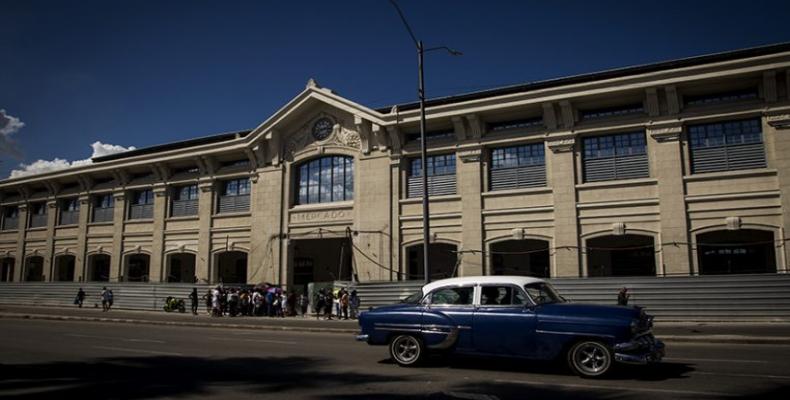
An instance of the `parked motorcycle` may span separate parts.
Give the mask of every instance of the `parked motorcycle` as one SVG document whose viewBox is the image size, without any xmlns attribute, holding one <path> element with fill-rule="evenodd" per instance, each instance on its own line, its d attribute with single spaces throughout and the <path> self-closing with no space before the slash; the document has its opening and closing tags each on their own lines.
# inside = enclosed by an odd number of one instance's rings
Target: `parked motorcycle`
<svg viewBox="0 0 790 400">
<path fill-rule="evenodd" d="M 172 296 L 168 296 L 165 300 L 165 303 L 163 309 L 167 312 L 173 312 L 177 311 L 181 313 L 185 313 L 185 302 L 183 299 L 179 299 Z"/>
</svg>

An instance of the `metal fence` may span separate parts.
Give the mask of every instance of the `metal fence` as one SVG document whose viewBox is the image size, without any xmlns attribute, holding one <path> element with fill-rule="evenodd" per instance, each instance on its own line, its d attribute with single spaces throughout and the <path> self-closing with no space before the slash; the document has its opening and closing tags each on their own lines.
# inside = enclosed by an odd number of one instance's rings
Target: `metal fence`
<svg viewBox="0 0 790 400">
<path fill-rule="evenodd" d="M 626 286 L 631 293 L 629 304 L 644 306 L 652 314 L 662 319 L 683 320 L 697 320 L 714 319 L 718 320 L 777 319 L 790 319 L 790 274 L 756 274 L 686 277 L 658 277 L 557 279 L 550 280 L 563 296 L 573 302 L 615 305 L 619 288 Z M 161 310 L 168 295 L 186 300 L 194 286 L 202 297 L 208 291 L 209 285 L 183 284 L 121 283 L 27 282 L 22 283 L 0 283 L 0 304 L 72 306 L 78 289 L 82 287 L 87 294 L 84 307 L 93 307 L 102 303 L 99 296 L 104 286 L 114 291 L 114 308 L 138 310 Z M 422 285 L 422 281 L 405 281 L 401 282 L 372 282 L 353 285 L 360 295 L 363 309 L 397 303 L 403 298 L 417 291 Z M 349 286 L 349 282 L 337 282 L 335 286 Z"/>
<path fill-rule="evenodd" d="M 573 302 L 615 305 L 620 288 L 627 286 L 631 295 L 629 304 L 644 306 L 650 314 L 664 319 L 681 320 L 702 320 L 707 319 L 726 320 L 765 319 L 790 319 L 790 274 L 757 274 L 753 275 L 735 275 L 680 277 L 641 277 L 551 279 L 552 283 L 565 298 Z M 417 291 L 423 284 L 419 281 L 358 283 L 356 288 L 361 298 L 363 308 L 392 304 Z"/>
</svg>

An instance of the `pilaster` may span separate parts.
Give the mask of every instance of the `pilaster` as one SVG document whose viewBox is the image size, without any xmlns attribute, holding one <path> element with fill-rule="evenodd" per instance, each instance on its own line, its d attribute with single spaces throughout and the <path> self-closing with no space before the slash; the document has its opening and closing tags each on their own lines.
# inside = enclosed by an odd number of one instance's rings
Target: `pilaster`
<svg viewBox="0 0 790 400">
<path fill-rule="evenodd" d="M 555 249 L 552 261 L 551 277 L 580 277 L 580 271 L 578 228 L 576 204 L 576 173 L 574 156 L 575 140 L 572 136 L 549 141 L 547 145 L 550 151 L 546 152 L 551 169 L 551 175 L 550 180 L 553 191 L 554 215 L 554 245 Z"/>
<path fill-rule="evenodd" d="M 651 163 L 652 174 L 660 182 L 658 189 L 660 216 L 660 239 L 666 246 L 656 243 L 658 257 L 656 269 L 658 275 L 682 275 L 691 274 L 690 256 L 689 247 L 681 244 L 673 245 L 669 243 L 686 243 L 690 242 L 688 235 L 688 220 L 686 211 L 682 149 L 681 144 L 682 125 L 676 122 L 665 124 L 657 124 L 648 126 L 647 133 L 651 140 L 648 146 Z"/>
<path fill-rule="evenodd" d="M 82 196 L 79 198 L 80 210 L 78 225 L 77 240 L 77 246 L 75 250 L 75 266 L 74 281 L 85 281 L 87 272 L 86 269 L 87 258 L 86 254 L 87 248 L 87 226 L 90 220 L 90 216 L 92 212 L 90 198 L 89 196 Z"/>
<path fill-rule="evenodd" d="M 386 206 L 390 204 L 390 158 L 384 154 L 376 157 L 356 159 L 358 164 L 355 168 L 354 217 L 355 225 L 353 229 L 359 232 L 353 237 L 355 270 L 358 279 L 362 281 L 383 280 L 390 280 L 390 275 L 387 270 L 390 266 L 390 212 L 391 208 Z"/>
<path fill-rule="evenodd" d="M 123 273 L 123 237 L 126 213 L 126 196 L 124 192 L 117 192 L 113 194 L 114 198 L 113 221 L 113 242 L 111 255 L 109 281 L 117 281 Z"/>
<path fill-rule="evenodd" d="M 167 189 L 164 185 L 154 187 L 153 231 L 150 263 L 149 278 L 149 282 L 160 282 L 167 281 L 166 276 L 166 267 L 164 264 L 164 240 L 165 220 L 167 212 L 167 204 L 168 202 Z"/>
<path fill-rule="evenodd" d="M 782 225 L 783 229 L 780 230 L 785 237 L 776 237 L 775 240 L 779 240 L 786 239 L 787 232 L 790 232 L 790 110 L 782 110 L 784 111 L 770 113 L 765 119 L 763 126 L 764 137 L 766 145 L 773 142 L 773 149 L 767 149 L 766 154 L 768 158 L 768 165 L 777 170 L 779 187 L 781 195 L 782 213 Z M 783 241 L 781 243 L 784 256 L 778 261 L 777 266 L 779 271 L 787 273 L 789 268 L 788 261 L 790 258 L 790 253 L 787 242 Z"/>
<path fill-rule="evenodd" d="M 23 272 L 25 268 L 25 255 L 26 233 L 28 214 L 28 204 L 20 204 L 18 210 L 18 219 L 19 223 L 17 231 L 18 237 L 17 241 L 15 265 L 13 273 L 13 282 L 22 282 Z"/>
<path fill-rule="evenodd" d="M 211 265 L 211 233 L 212 217 L 214 206 L 214 183 L 210 180 L 199 183 L 199 206 L 198 211 L 199 221 L 198 254 L 196 258 L 196 274 L 200 283 L 212 283 L 213 281 L 210 271 Z"/>
<path fill-rule="evenodd" d="M 251 251 L 248 258 L 248 283 L 254 284 L 266 282 L 277 282 L 279 278 L 279 271 L 281 232 L 283 232 L 281 215 L 283 206 L 280 194 L 283 184 L 283 165 L 275 167 L 267 167 L 258 170 L 257 181 L 252 184 L 251 225 Z"/>
<path fill-rule="evenodd" d="M 462 150 L 458 152 L 457 172 L 459 193 L 462 199 L 462 231 L 461 250 L 474 249 L 483 249 L 482 200 L 481 194 L 482 188 L 482 147 Z M 474 276 L 483 274 L 483 252 L 460 253 L 461 261 L 458 276 Z"/>
<path fill-rule="evenodd" d="M 47 203 L 47 217 L 45 251 L 43 255 L 44 262 L 42 272 L 44 282 L 51 281 L 54 275 L 54 246 L 55 226 L 57 219 L 58 208 L 56 200 L 49 200 Z"/>
</svg>

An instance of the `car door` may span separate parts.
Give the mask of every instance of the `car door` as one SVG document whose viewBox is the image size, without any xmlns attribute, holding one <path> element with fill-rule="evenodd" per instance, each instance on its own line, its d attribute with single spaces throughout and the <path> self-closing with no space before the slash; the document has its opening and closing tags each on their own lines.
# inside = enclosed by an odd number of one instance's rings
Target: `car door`
<svg viewBox="0 0 790 400">
<path fill-rule="evenodd" d="M 441 341 L 451 340 L 455 346 L 456 350 L 463 351 L 472 350 L 471 326 L 474 314 L 474 285 L 467 285 L 463 286 L 450 286 L 434 289 L 427 297 L 422 320 L 422 331 L 428 346 L 442 347 Z M 447 332 L 457 332 L 448 336 Z M 453 338 L 457 334 L 457 339 Z"/>
<path fill-rule="evenodd" d="M 475 350 L 480 353 L 529 357 L 533 355 L 535 348 L 537 317 L 530 301 L 522 289 L 515 285 L 505 284 L 486 284 L 480 286 L 479 304 L 477 304 L 472 323 L 473 339 Z"/>
</svg>

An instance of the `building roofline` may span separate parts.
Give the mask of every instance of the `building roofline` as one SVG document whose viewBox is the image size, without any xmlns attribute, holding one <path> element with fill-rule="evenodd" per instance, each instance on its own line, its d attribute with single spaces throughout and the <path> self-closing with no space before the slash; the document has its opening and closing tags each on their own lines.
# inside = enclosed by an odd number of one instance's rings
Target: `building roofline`
<svg viewBox="0 0 790 400">
<path fill-rule="evenodd" d="M 619 68 L 584 74 L 513 85 L 461 94 L 435 98 L 426 100 L 426 107 L 437 106 L 512 94 L 560 86 L 621 77 L 672 69 L 760 56 L 790 51 L 790 42 L 741 49 L 654 63 Z M 376 111 L 388 114 L 393 107 L 397 107 L 399 111 L 407 111 L 419 108 L 419 102 L 412 102 L 377 108 Z"/>
<path fill-rule="evenodd" d="M 253 130 L 242 130 L 238 131 L 228 132 L 191 139 L 167 143 L 103 156 L 92 158 L 93 163 L 99 163 L 126 158 L 160 152 L 188 147 L 217 143 L 245 137 Z"/>
</svg>

